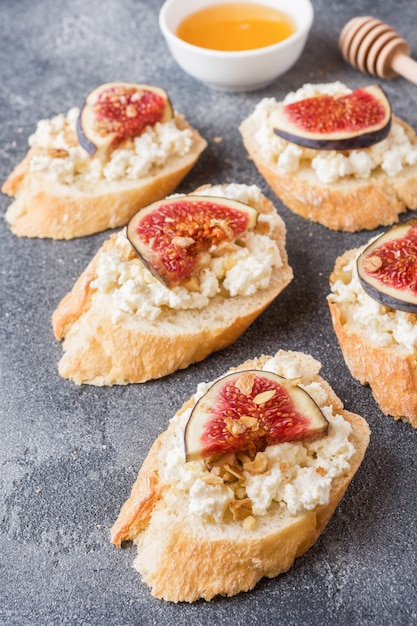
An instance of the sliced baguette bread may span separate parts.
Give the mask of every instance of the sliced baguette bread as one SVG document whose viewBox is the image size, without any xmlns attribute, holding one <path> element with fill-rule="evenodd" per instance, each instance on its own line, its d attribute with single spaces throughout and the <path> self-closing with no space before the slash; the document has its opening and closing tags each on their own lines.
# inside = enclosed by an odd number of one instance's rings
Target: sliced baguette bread
<svg viewBox="0 0 417 626">
<path fill-rule="evenodd" d="M 290 210 L 306 219 L 319 223 L 331 229 L 353 232 L 398 222 L 398 216 L 408 209 L 417 209 L 417 136 L 411 127 L 396 116 L 392 116 L 392 127 L 388 137 L 374 146 L 360 150 L 342 151 L 326 151 L 303 148 L 278 137 L 269 124 L 269 118 L 276 102 L 270 98 L 260 102 L 252 114 L 245 119 L 239 127 L 245 148 L 259 171 L 278 197 Z M 316 93 L 346 93 L 350 91 L 341 82 L 327 85 L 306 85 L 294 94 L 289 94 L 290 101 L 312 96 Z"/>
<path fill-rule="evenodd" d="M 346 363 L 352 375 L 363 384 L 369 384 L 375 399 L 384 414 L 410 423 L 413 427 L 417 429 L 417 360 L 416 356 L 417 336 L 417 315 L 392 309 L 377 302 L 365 293 L 358 278 L 356 267 L 356 259 L 365 246 L 357 249 L 348 250 L 336 260 L 335 266 L 330 278 L 331 293 L 328 297 L 328 303 L 335 332 Z"/>
<path fill-rule="evenodd" d="M 88 235 L 108 229 L 123 226 L 138 209 L 164 197 L 173 191 L 194 165 L 206 146 L 206 141 L 187 122 L 178 112 L 173 119 L 150 128 L 136 141 L 107 153 L 89 156 L 79 144 L 75 128 L 79 110 L 73 109 L 65 116 L 59 115 L 51 119 L 41 121 L 36 132 L 30 139 L 31 146 L 25 158 L 16 166 L 2 186 L 2 192 L 15 198 L 4 216 L 13 233 L 22 237 L 69 239 Z"/>
<path fill-rule="evenodd" d="M 157 438 L 141 468 L 129 498 L 123 506 L 111 532 L 111 540 L 117 546 L 131 539 L 138 548 L 134 565 L 155 597 L 175 602 L 192 602 L 202 598 L 209 600 L 218 595 L 230 596 L 252 589 L 262 577 L 274 577 L 290 568 L 296 558 L 308 550 L 323 531 L 360 465 L 369 442 L 370 432 L 366 421 L 361 417 L 347 411 L 330 387 L 319 375 L 320 363 L 307 354 L 279 351 L 273 358 L 265 356 L 248 361 L 234 370 L 263 369 L 286 377 L 299 379 L 298 383 L 312 396 L 329 421 L 328 435 L 313 442 L 279 444 L 267 447 L 263 453 L 268 459 L 268 465 L 254 477 L 251 515 L 241 520 L 232 518 L 229 501 L 233 503 L 244 495 L 238 491 L 245 487 L 245 481 L 230 495 L 228 486 L 211 483 L 210 474 L 203 460 L 185 463 L 184 430 L 193 406 L 208 388 L 208 384 L 200 385 L 194 397 L 185 404 L 171 421 L 168 429 Z"/>
<path fill-rule="evenodd" d="M 63 341 L 64 354 L 59 364 L 59 374 L 76 382 L 103 385 L 135 383 L 161 377 L 183 368 L 234 342 L 289 283 L 293 276 L 285 248 L 286 228 L 271 202 L 254 186 L 232 184 L 224 186 L 203 187 L 196 193 L 233 198 L 254 206 L 260 212 L 247 248 L 244 240 L 217 259 L 217 279 L 211 270 L 204 285 L 196 291 L 189 291 L 183 287 L 167 288 L 149 273 L 135 253 L 123 231 L 107 240 L 75 284 L 71 292 L 65 296 L 53 314 L 52 321 L 56 338 Z"/>
</svg>

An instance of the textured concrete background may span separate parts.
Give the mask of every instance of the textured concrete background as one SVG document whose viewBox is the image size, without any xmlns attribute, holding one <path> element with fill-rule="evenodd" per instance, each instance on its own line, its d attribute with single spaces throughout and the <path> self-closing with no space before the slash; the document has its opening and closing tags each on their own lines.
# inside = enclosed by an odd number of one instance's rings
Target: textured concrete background
<svg viewBox="0 0 417 626">
<path fill-rule="evenodd" d="M 190 368 L 159 381 L 116 388 L 77 387 L 56 374 L 61 347 L 53 338 L 50 315 L 109 233 L 67 242 L 20 239 L 11 234 L 3 219 L 0 225 L 1 266 L 0 509 L 0 624 L 177 624 L 263 624 L 362 624 L 415 624 L 417 620 L 416 593 L 416 434 L 411 427 L 382 416 L 369 391 L 350 377 L 335 339 L 327 310 L 328 276 L 338 253 L 367 241 L 369 233 L 347 234 L 333 232 L 297 217 L 276 201 L 276 205 L 287 225 L 289 258 L 295 274 L 294 281 L 235 345 Z M 305 350 L 324 363 L 322 372 L 349 409 L 366 416 L 374 434 L 365 460 L 329 526 L 316 545 L 279 579 L 262 581 L 254 591 L 235 598 L 177 606 L 154 599 L 131 566 L 136 550 L 130 545 L 119 551 L 109 543 L 109 531 L 152 441 L 165 428 L 171 415 L 193 392 L 199 380 L 210 380 L 231 365 L 262 353 L 272 353 L 279 348 Z M 302 59 L 286 75 L 261 92 L 235 95 L 211 91 L 183 73 L 170 57 L 158 29 L 157 18 L 161 0 L 1 0 L 0 9 L 0 177 L 2 181 L 26 151 L 28 135 L 33 132 L 37 121 L 82 103 L 87 92 L 102 82 L 120 80 L 159 84 L 167 89 L 175 105 L 208 140 L 208 149 L 179 189 L 187 192 L 203 182 L 255 182 L 270 198 L 275 199 L 244 153 L 237 127 L 263 95 L 280 98 L 305 82 L 325 82 L 342 79 L 353 88 L 376 82 L 345 65 L 338 51 L 337 40 L 344 23 L 353 16 L 371 14 L 390 22 L 411 44 L 416 58 L 416 4 L 407 0 L 360 0 L 342 1 L 314 0 L 315 23 Z M 401 79 L 383 83 L 396 112 L 417 127 L 416 86 Z M 9 201 L 4 195 L 0 198 L 2 215 Z"/>
</svg>

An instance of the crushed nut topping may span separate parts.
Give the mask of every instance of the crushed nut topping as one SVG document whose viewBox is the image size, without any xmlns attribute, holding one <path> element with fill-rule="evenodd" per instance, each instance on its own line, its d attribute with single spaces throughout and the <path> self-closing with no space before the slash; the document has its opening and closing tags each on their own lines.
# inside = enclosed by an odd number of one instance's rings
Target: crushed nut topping
<svg viewBox="0 0 417 626">
<path fill-rule="evenodd" d="M 186 248 L 194 244 L 195 240 L 191 237 L 185 236 L 175 236 L 172 240 L 173 244 L 182 248 Z"/>
<path fill-rule="evenodd" d="M 229 509 L 232 514 L 234 521 L 240 521 L 245 520 L 250 517 L 254 520 L 249 522 L 247 529 L 252 529 L 256 524 L 256 520 L 252 513 L 252 501 L 247 496 L 245 484 L 245 471 L 252 475 L 261 474 L 267 471 L 268 467 L 268 458 L 266 454 L 260 451 L 257 452 L 245 451 L 244 452 L 230 453 L 223 455 L 208 457 L 205 462 L 208 472 L 203 481 L 210 485 L 215 486 L 222 484 L 228 485 L 234 492 L 234 499 L 229 505 Z M 233 420 L 238 422 L 241 420 Z"/>
<path fill-rule="evenodd" d="M 210 472 L 201 479 L 207 484 L 212 486 L 216 486 L 224 483 L 223 478 L 216 474 L 212 472 Z"/>
<path fill-rule="evenodd" d="M 229 505 L 229 508 L 233 516 L 233 521 L 239 521 L 243 520 L 252 514 L 252 502 L 250 498 L 243 498 L 245 499 L 231 501 Z"/>
<path fill-rule="evenodd" d="M 244 423 L 239 419 L 230 417 L 226 417 L 224 421 L 226 429 L 229 432 L 233 435 L 236 436 L 243 434 L 247 429 Z"/>
<path fill-rule="evenodd" d="M 240 469 L 236 466 L 235 465 L 225 464 L 224 469 L 231 474 L 236 478 L 242 480 L 244 480 L 244 475 Z"/>
<path fill-rule="evenodd" d="M 253 398 L 253 402 L 258 405 L 264 404 L 267 402 L 276 394 L 276 390 L 268 390 L 258 394 Z"/>
<path fill-rule="evenodd" d="M 380 269 L 382 265 L 382 261 L 381 258 L 375 255 L 370 256 L 364 260 L 363 264 L 364 270 L 371 273 L 375 272 Z"/>
<path fill-rule="evenodd" d="M 249 460 L 243 463 L 243 469 L 252 475 L 264 474 L 268 468 L 268 458 L 263 452 L 258 452 L 256 455 L 254 460 Z"/>
<path fill-rule="evenodd" d="M 240 422 L 244 424 L 245 428 L 255 432 L 259 430 L 259 422 L 257 418 L 246 415 L 242 415 L 240 418 Z"/>
<path fill-rule="evenodd" d="M 237 381 L 236 379 L 235 386 L 245 395 L 249 395 L 252 390 L 255 378 L 253 374 L 249 372 L 245 372 L 238 377 Z"/>
<path fill-rule="evenodd" d="M 209 223 L 210 228 L 213 228 L 218 227 L 221 232 L 222 230 L 222 235 L 224 235 L 219 238 L 223 239 L 224 236 L 230 240 L 234 239 L 234 233 L 232 228 L 227 221 L 227 220 L 214 218 L 210 220 L 210 225 Z"/>
</svg>

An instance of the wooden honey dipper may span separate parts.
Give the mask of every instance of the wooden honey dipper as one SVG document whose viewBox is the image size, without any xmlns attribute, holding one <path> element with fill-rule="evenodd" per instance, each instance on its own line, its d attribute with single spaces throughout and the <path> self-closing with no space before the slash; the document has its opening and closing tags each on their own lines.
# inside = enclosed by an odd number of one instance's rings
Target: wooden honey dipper
<svg viewBox="0 0 417 626">
<path fill-rule="evenodd" d="M 408 43 L 391 27 L 385 23 L 370 16 L 352 18 L 344 27 L 339 38 L 339 44 L 343 57 L 352 65 L 361 71 L 385 79 L 389 79 L 400 75 L 417 85 L 417 62 L 410 57 L 410 48 Z"/>
</svg>

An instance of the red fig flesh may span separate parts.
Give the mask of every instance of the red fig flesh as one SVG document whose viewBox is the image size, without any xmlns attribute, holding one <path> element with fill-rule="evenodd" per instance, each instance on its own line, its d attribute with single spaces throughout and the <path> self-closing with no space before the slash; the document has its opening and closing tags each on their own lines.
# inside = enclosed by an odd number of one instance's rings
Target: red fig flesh
<svg viewBox="0 0 417 626">
<path fill-rule="evenodd" d="M 277 135 L 290 142 L 306 147 L 319 150 L 349 150 L 365 148 L 383 140 L 388 135 L 391 124 L 391 107 L 388 99 L 381 87 L 375 85 L 356 90 L 349 94 L 340 96 L 320 95 L 284 105 L 280 103 L 271 114 L 270 123 Z"/>
<path fill-rule="evenodd" d="M 189 461 L 214 455 L 248 451 L 252 453 L 263 449 L 268 445 L 290 442 L 311 440 L 327 434 L 328 423 L 318 406 L 307 392 L 291 381 L 269 372 L 254 370 L 246 370 L 229 374 L 214 383 L 205 394 L 196 403 L 188 421 L 185 432 L 185 444 L 186 460 Z"/>
<path fill-rule="evenodd" d="M 364 290 L 374 299 L 384 305 L 392 308 L 410 313 L 417 313 L 417 217 L 395 226 L 372 242 L 362 253 L 358 258 L 357 263 L 358 275 Z"/>
<path fill-rule="evenodd" d="M 140 135 L 147 126 L 166 121 L 173 117 L 173 110 L 167 94 L 162 88 L 147 85 L 119 82 L 103 84 L 91 92 L 87 97 L 85 104 L 80 113 L 77 123 L 77 133 L 80 144 L 91 156 L 98 150 L 104 150 L 115 147 L 123 141 Z"/>
<path fill-rule="evenodd" d="M 198 268 L 201 255 L 223 242 L 232 241 L 247 230 L 255 226 L 258 213 L 253 207 L 234 200 L 198 195 L 191 195 L 163 200 L 152 204 L 138 212 L 130 221 L 127 228 L 127 237 L 142 260 L 155 276 L 170 288 L 192 277 Z"/>
</svg>

